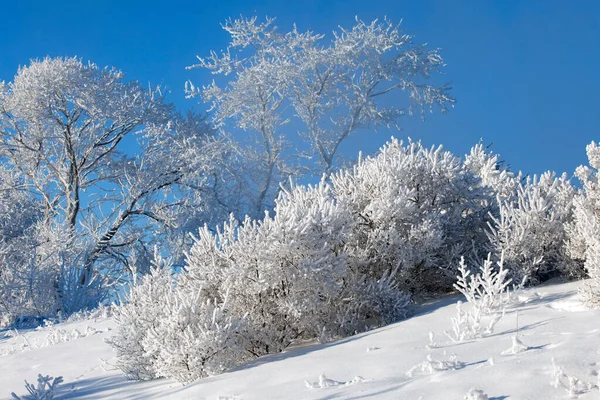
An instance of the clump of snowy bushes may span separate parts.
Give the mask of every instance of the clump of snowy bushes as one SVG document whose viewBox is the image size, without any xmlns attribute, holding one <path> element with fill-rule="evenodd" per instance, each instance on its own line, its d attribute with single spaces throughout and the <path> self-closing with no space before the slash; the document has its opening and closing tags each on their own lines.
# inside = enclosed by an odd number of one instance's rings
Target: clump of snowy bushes
<svg viewBox="0 0 600 400">
<path fill-rule="evenodd" d="M 112 343 L 119 353 L 119 366 L 131 378 L 143 380 L 165 375 L 185 382 L 217 373 L 249 359 L 282 350 L 299 339 L 331 340 L 395 321 L 408 315 L 410 296 L 435 294 L 452 290 L 458 257 L 466 252 L 475 256 L 487 249 L 486 234 L 494 199 L 494 190 L 482 184 L 482 179 L 460 159 L 438 147 L 429 149 L 416 142 L 403 143 L 394 139 L 384 147 L 378 155 L 361 160 L 353 169 L 341 171 L 313 186 L 292 185 L 282 190 L 273 213 L 260 220 L 245 219 L 241 224 L 232 218 L 214 233 L 206 227 L 201 230 L 187 256 L 185 272 L 172 277 L 169 267 L 159 260 L 154 271 L 131 290 L 128 300 L 116 313 L 120 328 Z"/>
<path fill-rule="evenodd" d="M 438 147 L 426 148 L 419 142 L 391 140 L 378 154 L 359 161 L 352 169 L 337 171 L 314 186 L 291 185 L 282 188 L 273 213 L 267 212 L 263 219 L 230 220 L 213 231 L 206 226 L 200 231 L 186 257 L 184 272 L 173 276 L 169 262 L 156 255 L 155 268 L 132 288 L 125 303 L 114 311 L 120 328 L 111 342 L 118 352 L 118 366 L 132 379 L 168 377 L 184 382 L 219 373 L 256 357 L 281 351 L 298 340 L 332 340 L 398 320 L 410 313 L 410 301 L 459 289 L 474 306 L 474 315 L 459 311 L 465 321 L 456 321 L 455 340 L 487 333 L 501 317 L 509 284 L 537 283 L 556 275 L 580 276 L 582 260 L 571 255 L 578 249 L 591 276 L 598 280 L 593 241 L 575 249 L 577 234 L 598 233 L 586 224 L 597 223 L 597 219 L 581 216 L 595 213 L 590 199 L 596 194 L 596 175 L 579 173 L 589 181 L 579 194 L 564 176 L 557 178 L 550 173 L 526 181 L 502 168 L 497 157 L 477 144 L 463 160 Z M 475 267 L 469 270 L 463 256 Z M 592 155 L 597 147 L 587 148 Z M 473 275 L 479 264 L 480 274 Z"/>
</svg>

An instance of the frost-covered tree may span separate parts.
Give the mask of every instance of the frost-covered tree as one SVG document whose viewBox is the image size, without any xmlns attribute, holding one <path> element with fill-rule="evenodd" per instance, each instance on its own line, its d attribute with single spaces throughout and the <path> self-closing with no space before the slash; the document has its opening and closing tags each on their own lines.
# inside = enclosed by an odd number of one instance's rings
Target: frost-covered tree
<svg viewBox="0 0 600 400">
<path fill-rule="evenodd" d="M 81 220 L 86 220 L 88 215 L 102 214 L 113 211 L 105 208 L 106 193 L 119 192 L 119 180 L 130 175 L 132 160 L 116 147 L 129 134 L 140 130 L 143 125 L 166 123 L 171 113 L 170 106 L 164 103 L 158 92 L 148 91 L 135 82 L 125 82 L 122 72 L 112 69 L 101 69 L 93 64 L 84 64 L 77 58 L 46 58 L 21 68 L 13 81 L 6 86 L 1 98 L 0 109 L 1 120 L 0 151 L 7 164 L 20 173 L 27 187 L 43 205 L 45 223 L 64 226 L 63 240 L 77 244 Z M 131 212 L 117 213 L 116 222 L 107 226 L 95 226 L 96 244 L 88 254 L 80 254 L 85 260 L 80 279 L 83 286 L 91 277 L 100 249 L 104 250 L 118 231 L 119 219 L 127 219 L 133 212 L 142 213 L 139 207 L 132 206 Z M 82 200 L 97 189 L 102 193 L 90 201 Z M 135 204 L 135 193 L 128 204 Z M 108 221 L 103 215 L 99 225 Z M 111 194 L 111 203 L 117 197 Z"/>
<path fill-rule="evenodd" d="M 44 292 L 48 306 L 42 307 L 47 315 L 95 305 L 99 299 L 89 297 L 99 287 L 130 280 L 149 269 L 154 243 L 163 244 L 163 250 L 181 254 L 186 234 L 206 222 L 222 221 L 231 212 L 242 213 L 245 199 L 235 165 L 244 164 L 230 140 L 217 136 L 201 116 L 190 114 L 183 116 L 176 113 L 158 89 L 146 89 L 137 82 L 126 80 L 123 73 L 113 68 L 102 68 L 75 58 L 47 58 L 34 61 L 20 69 L 12 82 L 0 85 L 0 163 L 18 178 L 19 190 L 31 197 L 39 209 L 35 230 L 28 245 L 12 249 L 25 257 L 20 263 L 7 264 L 16 275 L 38 276 L 47 283 L 43 291 L 31 288 L 23 295 L 32 297 Z M 25 286 L 4 287 L 13 291 Z M 39 275 L 50 271 L 52 276 Z"/>
<path fill-rule="evenodd" d="M 586 301 L 591 305 L 596 306 L 600 304 L 600 179 L 600 147 L 595 142 L 591 142 L 586 148 L 589 166 L 582 166 L 578 167 L 575 174 L 580 181 L 583 187 L 574 200 L 574 222 L 569 228 L 569 252 L 575 259 L 584 260 L 584 266 L 591 281 L 584 291 Z"/>
<path fill-rule="evenodd" d="M 220 54 L 213 52 L 206 58 L 199 58 L 199 63 L 189 68 L 205 68 L 218 75 L 233 76 L 227 84 L 221 86 L 215 82 L 198 90 L 189 82 L 186 89 L 190 95 L 200 94 L 205 101 L 212 103 L 215 125 L 220 126 L 232 119 L 238 128 L 258 133 L 263 163 L 256 202 L 258 213 L 264 209 L 266 194 L 275 189 L 285 170 L 282 163 L 286 148 L 285 142 L 298 130 L 320 164 L 320 170 L 330 173 L 335 166 L 339 146 L 345 139 L 359 130 L 396 125 L 399 117 L 419 111 L 423 115 L 438 105 L 443 112 L 454 103 L 445 86 L 437 86 L 425 83 L 426 79 L 440 71 L 443 61 L 437 49 L 429 50 L 425 46 L 415 44 L 412 37 L 401 32 L 398 26 L 386 20 L 366 23 L 358 19 L 352 29 L 338 29 L 330 43 L 324 43 L 324 35 L 294 30 L 286 33 L 278 31 L 270 17 L 260 24 L 255 18 L 229 20 L 222 26 L 232 37 L 227 49 Z M 382 100 L 400 91 L 406 92 L 410 101 L 389 103 Z"/>
</svg>

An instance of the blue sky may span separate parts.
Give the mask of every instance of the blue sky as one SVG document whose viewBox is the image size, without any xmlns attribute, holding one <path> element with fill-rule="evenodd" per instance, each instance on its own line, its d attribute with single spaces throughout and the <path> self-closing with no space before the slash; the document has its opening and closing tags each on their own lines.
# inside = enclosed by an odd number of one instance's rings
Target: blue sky
<svg viewBox="0 0 600 400">
<path fill-rule="evenodd" d="M 219 24 L 229 17 L 258 15 L 277 17 L 277 26 L 287 30 L 295 21 L 299 28 L 328 34 L 339 25 L 351 27 L 355 14 L 364 20 L 387 17 L 394 21 L 402 19 L 405 32 L 416 36 L 416 41 L 440 48 L 447 66 L 444 80 L 452 83 L 457 105 L 450 113 L 430 115 L 424 123 L 417 118 L 407 118 L 400 123 L 404 130 L 394 135 L 400 138 L 422 139 L 425 144 L 441 144 L 457 154 L 463 154 L 482 137 L 512 168 L 533 174 L 550 169 L 571 174 L 577 165 L 585 162 L 585 145 L 592 140 L 600 141 L 600 1 L 509 1 L 414 0 L 264 1 L 123 1 L 5 0 L 2 5 L 2 34 L 0 38 L 0 80 L 11 81 L 19 65 L 27 64 L 29 59 L 50 56 L 79 56 L 103 66 L 110 65 L 121 69 L 132 79 L 168 86 L 172 92 L 170 98 L 181 109 L 205 110 L 206 106 L 184 98 L 183 85 L 188 78 L 198 85 L 210 82 L 211 76 L 204 71 L 184 69 L 196 61 L 195 55 L 207 55 L 210 49 L 218 50 L 226 46 L 228 37 Z M 372 152 L 389 138 L 390 133 L 382 132 L 375 136 L 365 133 L 358 134 L 344 149 L 353 154 L 360 148 Z"/>
</svg>

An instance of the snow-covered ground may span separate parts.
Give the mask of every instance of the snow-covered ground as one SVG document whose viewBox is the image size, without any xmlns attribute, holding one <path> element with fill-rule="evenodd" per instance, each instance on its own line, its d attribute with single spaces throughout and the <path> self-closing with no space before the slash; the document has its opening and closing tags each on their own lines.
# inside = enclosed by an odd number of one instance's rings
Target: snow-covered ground
<svg viewBox="0 0 600 400">
<path fill-rule="evenodd" d="M 517 294 L 517 303 L 510 307 L 490 336 L 455 344 L 442 333 L 451 328 L 450 318 L 456 315 L 457 295 L 421 307 L 416 316 L 398 323 L 329 344 L 298 347 L 283 353 L 262 358 L 228 373 L 202 380 L 186 386 L 167 380 L 144 382 L 127 381 L 111 364 L 115 354 L 105 341 L 114 327 L 113 320 L 100 316 L 82 321 L 65 323 L 27 332 L 0 331 L 0 398 L 10 398 L 10 393 L 25 394 L 23 379 L 34 383 L 38 374 L 64 377 L 56 398 L 96 399 L 101 398 L 124 399 L 168 398 L 175 399 L 245 400 L 258 399 L 433 399 L 485 399 L 475 391 L 465 398 L 470 389 L 479 389 L 493 399 L 560 399 L 567 398 L 600 399 L 600 310 L 585 310 L 577 300 L 577 289 L 581 283 L 576 282 L 534 288 Z"/>
</svg>

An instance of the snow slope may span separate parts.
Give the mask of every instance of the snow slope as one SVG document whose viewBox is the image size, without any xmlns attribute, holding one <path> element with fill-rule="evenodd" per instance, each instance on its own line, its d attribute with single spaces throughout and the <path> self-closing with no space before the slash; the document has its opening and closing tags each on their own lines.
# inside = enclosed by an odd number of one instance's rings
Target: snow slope
<svg viewBox="0 0 600 400">
<path fill-rule="evenodd" d="M 450 328 L 450 318 L 456 315 L 455 303 L 460 297 L 450 297 L 421 307 L 416 316 L 398 323 L 329 344 L 298 347 L 284 353 L 265 357 L 228 373 L 184 386 L 169 380 L 142 382 L 127 381 L 110 364 L 115 355 L 103 339 L 110 337 L 113 320 L 101 316 L 26 332 L 0 332 L 0 398 L 10 398 L 10 392 L 25 394 L 23 379 L 34 382 L 38 374 L 64 377 L 64 382 L 59 388 L 57 398 L 98 399 L 146 399 L 150 398 L 227 400 L 278 399 L 463 399 L 470 389 L 478 388 L 492 399 L 600 399 L 600 310 L 585 310 L 578 301 L 576 293 L 580 282 L 534 288 L 518 293 L 516 305 L 508 309 L 491 336 L 455 344 L 442 333 Z M 486 399 L 473 390 L 470 399 Z M 432 346 L 430 332 L 434 333 Z"/>
</svg>

